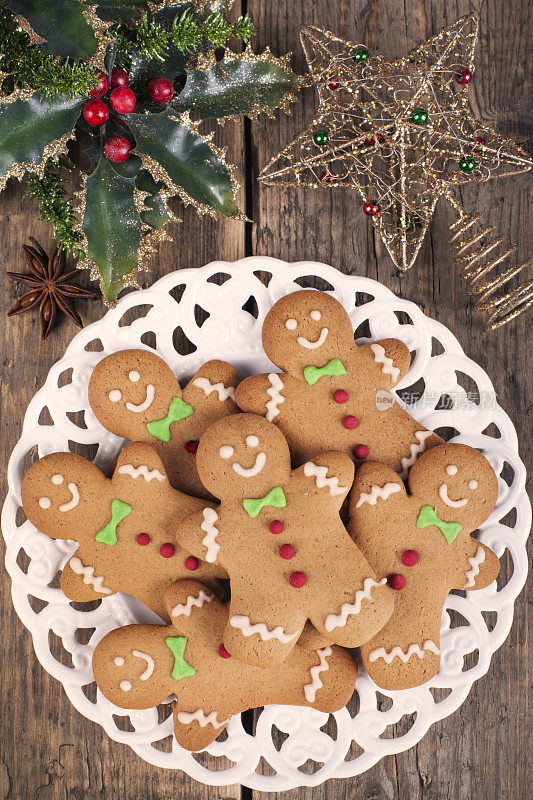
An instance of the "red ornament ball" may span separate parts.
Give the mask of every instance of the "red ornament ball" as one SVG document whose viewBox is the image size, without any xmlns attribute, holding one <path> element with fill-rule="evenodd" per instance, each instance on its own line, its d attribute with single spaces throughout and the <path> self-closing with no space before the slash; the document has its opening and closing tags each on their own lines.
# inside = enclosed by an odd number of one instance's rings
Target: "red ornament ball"
<svg viewBox="0 0 533 800">
<path fill-rule="evenodd" d="M 351 415 L 347 415 L 343 420 L 343 424 L 346 429 L 351 430 L 356 428 L 358 424 L 358 421 L 356 417 Z"/>
<path fill-rule="evenodd" d="M 338 76 L 337 75 L 333 75 L 327 85 L 330 90 L 333 91 L 337 90 L 339 88 L 340 84 L 338 80 Z"/>
<path fill-rule="evenodd" d="M 82 114 L 86 122 L 91 126 L 95 127 L 105 124 L 109 116 L 109 110 L 106 104 L 102 100 L 96 99 L 88 101 L 84 106 Z"/>
<path fill-rule="evenodd" d="M 402 563 L 406 566 L 414 566 L 418 561 L 418 555 L 416 551 L 412 550 L 407 550 L 402 553 L 401 558 Z"/>
<path fill-rule="evenodd" d="M 188 453 L 193 454 L 197 452 L 199 442 L 195 440 L 190 440 L 185 443 L 185 448 Z"/>
<path fill-rule="evenodd" d="M 123 114 L 133 112 L 136 107 L 136 97 L 134 93 L 131 89 L 124 87 L 114 88 L 111 93 L 110 98 L 110 102 L 113 108 L 119 113 Z"/>
<path fill-rule="evenodd" d="M 109 161 L 116 163 L 120 163 L 126 161 L 129 156 L 131 148 L 130 142 L 124 136 L 114 136 L 107 141 L 104 147 L 105 154 Z"/>
<path fill-rule="evenodd" d="M 137 537 L 137 543 L 141 546 L 147 546 L 150 542 L 150 536 L 146 533 L 140 533 Z"/>
<path fill-rule="evenodd" d="M 151 99 L 159 103 L 165 103 L 169 102 L 175 92 L 173 84 L 168 78 L 162 77 L 158 77 L 151 80 L 148 84 L 148 93 Z"/>
<path fill-rule="evenodd" d="M 98 98 L 105 94 L 109 87 L 109 82 L 107 77 L 104 72 L 100 72 L 98 76 L 97 82 L 95 86 L 89 93 L 90 97 L 94 98 Z"/>
<path fill-rule="evenodd" d="M 231 654 L 227 651 L 223 644 L 221 644 L 218 652 L 220 657 L 225 658 L 223 659 L 231 658 Z"/>
<path fill-rule="evenodd" d="M 400 590 L 404 588 L 406 581 L 405 577 L 401 573 L 391 575 L 388 579 L 388 582 L 391 588 L 395 590 Z"/>
<path fill-rule="evenodd" d="M 111 78 L 111 87 L 113 88 L 128 87 L 129 83 L 129 77 L 127 72 L 120 68 L 116 67 L 112 69 Z"/>
<path fill-rule="evenodd" d="M 269 528 L 271 533 L 276 534 L 280 534 L 284 529 L 284 523 L 278 520 L 274 520 L 270 522 Z"/>
<path fill-rule="evenodd" d="M 170 543 L 164 543 L 160 548 L 160 554 L 165 558 L 169 558 L 173 556 L 175 552 L 175 546 Z"/>
<path fill-rule="evenodd" d="M 364 145 L 370 147 L 370 146 L 374 146 L 376 143 L 376 139 L 373 137 L 367 137 L 364 141 Z"/>
<path fill-rule="evenodd" d="M 197 557 L 193 556 L 189 556 L 185 561 L 185 565 L 187 569 L 191 571 L 195 571 L 198 567 L 199 565 L 199 561 Z"/>
<path fill-rule="evenodd" d="M 333 397 L 334 401 L 337 403 L 342 404 L 348 401 L 348 394 L 346 390 L 342 389 L 339 389 L 334 392 Z"/>
<path fill-rule="evenodd" d="M 363 206 L 363 210 L 366 215 L 371 216 L 375 216 L 379 213 L 381 209 L 380 205 L 371 201 L 366 201 Z"/>
<path fill-rule="evenodd" d="M 467 85 L 472 79 L 472 72 L 466 68 L 462 68 L 456 73 L 455 78 L 456 82 L 461 85 Z"/>
<path fill-rule="evenodd" d="M 369 454 L 369 447 L 363 444 L 359 445 L 357 445 L 354 449 L 354 454 L 357 459 L 362 459 L 366 458 Z"/>
<path fill-rule="evenodd" d="M 319 176 L 320 181 L 324 183 L 329 183 L 333 182 L 337 179 L 335 174 L 327 170 L 328 171 L 323 171 Z"/>
<path fill-rule="evenodd" d="M 292 558 L 295 554 L 295 548 L 290 544 L 283 544 L 279 549 L 279 554 L 282 558 L 287 559 Z"/>
<path fill-rule="evenodd" d="M 289 577 L 289 581 L 291 585 L 295 588 L 301 588 L 305 585 L 307 580 L 306 576 L 304 572 L 297 571 L 292 573 Z"/>
</svg>

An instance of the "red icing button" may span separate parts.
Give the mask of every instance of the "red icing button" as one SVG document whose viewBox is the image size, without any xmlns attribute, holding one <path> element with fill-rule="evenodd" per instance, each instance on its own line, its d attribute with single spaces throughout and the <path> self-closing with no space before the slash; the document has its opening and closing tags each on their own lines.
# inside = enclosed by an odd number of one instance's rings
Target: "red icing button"
<svg viewBox="0 0 533 800">
<path fill-rule="evenodd" d="M 142 546 L 147 546 L 150 542 L 150 536 L 146 533 L 140 533 L 137 537 L 137 543 Z"/>
<path fill-rule="evenodd" d="M 186 451 L 191 454 L 197 453 L 196 452 L 198 448 L 198 441 L 192 440 L 186 442 L 185 447 Z"/>
<path fill-rule="evenodd" d="M 352 429 L 356 428 L 358 424 L 358 419 L 354 416 L 349 415 L 344 418 L 343 423 L 344 427 L 351 430 Z"/>
<path fill-rule="evenodd" d="M 160 553 L 163 557 L 168 558 L 172 557 L 174 555 L 175 551 L 175 546 L 170 543 L 164 543 L 160 548 Z"/>
<path fill-rule="evenodd" d="M 347 402 L 348 398 L 348 394 L 346 390 L 342 389 L 339 389 L 334 392 L 333 397 L 333 398 L 335 402 L 341 404 Z"/>
<path fill-rule="evenodd" d="M 366 458 L 369 454 L 369 450 L 368 446 L 364 445 L 357 445 L 354 449 L 354 453 L 356 458 L 358 459 L 362 459 Z"/>
<path fill-rule="evenodd" d="M 295 588 L 300 588 L 304 586 L 307 579 L 305 573 L 298 571 L 292 573 L 289 577 L 289 581 L 291 585 Z"/>
<path fill-rule="evenodd" d="M 407 566 L 414 566 L 418 561 L 418 555 L 416 551 L 412 550 L 407 550 L 402 553 L 401 558 L 402 563 Z"/>
<path fill-rule="evenodd" d="M 283 544 L 279 549 L 279 554 L 283 559 L 289 559 L 293 557 L 295 553 L 295 548 L 290 544 Z M 297 574 L 299 573 L 294 573 Z"/>
<path fill-rule="evenodd" d="M 185 565 L 187 569 L 191 571 L 195 571 L 198 567 L 199 565 L 199 561 L 197 557 L 193 556 L 189 556 L 185 561 Z"/>
<path fill-rule="evenodd" d="M 271 533 L 276 534 L 280 534 L 284 529 L 284 523 L 278 520 L 272 520 L 269 526 Z"/>
<path fill-rule="evenodd" d="M 220 657 L 226 659 L 231 657 L 231 655 L 226 649 L 223 644 L 221 644 L 218 652 Z"/>
<path fill-rule="evenodd" d="M 388 577 L 388 582 L 391 587 L 396 590 L 401 590 L 405 585 L 406 581 L 405 577 L 401 574 L 394 574 Z"/>
</svg>

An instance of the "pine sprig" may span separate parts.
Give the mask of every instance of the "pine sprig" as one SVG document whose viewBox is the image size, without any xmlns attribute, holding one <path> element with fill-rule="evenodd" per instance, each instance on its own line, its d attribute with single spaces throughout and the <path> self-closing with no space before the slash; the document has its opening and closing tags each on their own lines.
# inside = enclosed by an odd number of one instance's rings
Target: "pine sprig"
<svg viewBox="0 0 533 800">
<path fill-rule="evenodd" d="M 23 196 L 28 196 L 37 200 L 41 219 L 52 224 L 53 232 L 59 248 L 71 253 L 77 258 L 82 257 L 84 252 L 77 246 L 81 243 L 82 236 L 80 232 L 74 229 L 76 220 L 72 204 L 67 191 L 63 188 L 63 181 L 60 175 L 52 170 L 57 169 L 58 164 L 50 161 L 42 178 L 33 172 L 27 175 Z"/>
<path fill-rule="evenodd" d="M 78 95 L 86 95 L 95 85 L 97 78 L 96 70 L 88 64 L 75 62 L 69 59 L 61 59 L 45 52 L 41 46 L 32 44 L 28 35 L 24 31 L 17 29 L 10 32 L 4 23 L 0 23 L 0 71 L 10 74 L 4 81 L 12 81 L 13 88 L 21 88 L 28 86 L 40 94 L 42 98 L 49 100 L 58 94 L 70 99 Z"/>
<path fill-rule="evenodd" d="M 241 17 L 233 24 L 227 20 L 222 12 L 217 12 L 198 22 L 194 11 L 188 9 L 175 18 L 170 29 L 153 20 L 149 20 L 146 13 L 131 37 L 125 34 L 119 28 L 115 32 L 117 43 L 116 63 L 122 67 L 129 68 L 134 53 L 140 53 L 151 59 L 155 59 L 163 62 L 168 55 L 168 48 L 172 45 L 184 53 L 194 50 L 206 44 L 216 48 L 225 46 L 229 38 L 233 37 L 241 40 L 245 45 L 249 42 L 255 31 L 251 18 L 247 15 Z"/>
</svg>

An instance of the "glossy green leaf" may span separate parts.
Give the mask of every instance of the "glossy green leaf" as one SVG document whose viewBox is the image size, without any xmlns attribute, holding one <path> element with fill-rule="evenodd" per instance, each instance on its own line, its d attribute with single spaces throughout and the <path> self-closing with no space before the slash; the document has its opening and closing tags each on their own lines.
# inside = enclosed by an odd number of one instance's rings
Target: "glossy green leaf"
<svg viewBox="0 0 533 800">
<path fill-rule="evenodd" d="M 89 60 L 95 53 L 97 46 L 97 41 L 90 27 L 82 14 L 83 6 L 78 0 L 10 0 L 8 8 L 14 13 L 23 17 L 29 22 L 34 31 L 46 40 L 45 48 L 48 52 L 62 56 L 69 56 L 74 59 Z"/>
<path fill-rule="evenodd" d="M 187 80 L 182 92 L 172 101 L 172 106 L 180 111 L 190 110 L 202 118 L 219 118 L 235 114 L 250 114 L 269 108 L 274 110 L 281 102 L 285 94 L 296 90 L 302 86 L 302 78 L 298 76 L 287 66 L 274 61 L 251 60 L 238 57 L 228 62 L 222 62 L 205 71 L 195 69 L 186 71 Z"/>
<path fill-rule="evenodd" d="M 73 129 L 80 114 L 84 101 L 78 98 L 69 100 L 59 97 L 49 102 L 40 99 L 36 94 L 28 100 L 17 100 L 6 106 L 0 108 L 0 177 L 6 174 L 14 164 L 29 162 L 39 163 L 42 159 L 46 146 L 52 141 L 59 138 Z"/>
<path fill-rule="evenodd" d="M 86 180 L 86 206 L 82 226 L 87 238 L 88 254 L 97 265 L 101 276 L 102 293 L 107 301 L 115 301 L 123 285 L 125 277 L 137 268 L 141 229 L 141 221 L 134 202 L 134 179 L 119 176 L 106 158 L 102 157 L 94 172 Z"/>
<path fill-rule="evenodd" d="M 163 167 L 173 184 L 181 188 L 196 202 L 210 207 L 227 216 L 239 216 L 240 212 L 235 201 L 229 169 L 218 157 L 205 141 L 172 116 L 172 112 L 166 111 L 159 114 L 126 114 L 127 123 L 135 138 L 137 152 L 151 157 Z"/>
</svg>

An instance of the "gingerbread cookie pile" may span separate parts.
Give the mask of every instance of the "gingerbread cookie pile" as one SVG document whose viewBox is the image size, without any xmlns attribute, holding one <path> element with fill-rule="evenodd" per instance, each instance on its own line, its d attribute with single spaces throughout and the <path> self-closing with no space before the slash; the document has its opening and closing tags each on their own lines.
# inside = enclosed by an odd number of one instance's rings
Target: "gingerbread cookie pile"
<svg viewBox="0 0 533 800">
<path fill-rule="evenodd" d="M 21 496 L 25 513 L 37 528 L 54 539 L 75 539 L 80 545 L 63 569 L 60 585 L 71 600 L 89 601 L 120 591 L 135 596 L 156 613 L 166 625 L 132 625 L 109 632 L 94 650 L 93 669 L 98 687 L 110 701 L 123 708 L 149 708 L 173 694 L 175 738 L 184 747 L 197 751 L 215 740 L 236 713 L 268 703 L 303 705 L 331 713 L 345 705 L 353 694 L 358 669 L 349 648 L 360 647 L 363 663 L 377 685 L 387 690 L 414 687 L 428 681 L 440 668 L 440 615 L 450 589 L 483 589 L 497 577 L 500 563 L 493 551 L 470 536 L 491 513 L 499 492 L 496 476 L 486 459 L 476 450 L 462 444 L 448 444 L 414 420 L 389 393 L 410 368 L 410 351 L 401 341 L 390 339 L 357 347 L 348 314 L 329 294 L 303 290 L 281 298 L 266 316 L 262 334 L 265 352 L 281 372 L 250 376 L 241 382 L 233 366 L 221 361 L 206 362 L 182 390 L 169 366 L 151 351 L 119 351 L 102 359 L 91 376 L 88 400 L 102 426 L 132 442 L 122 450 L 110 478 L 81 456 L 59 452 L 37 460 L 24 477 Z"/>
</svg>

